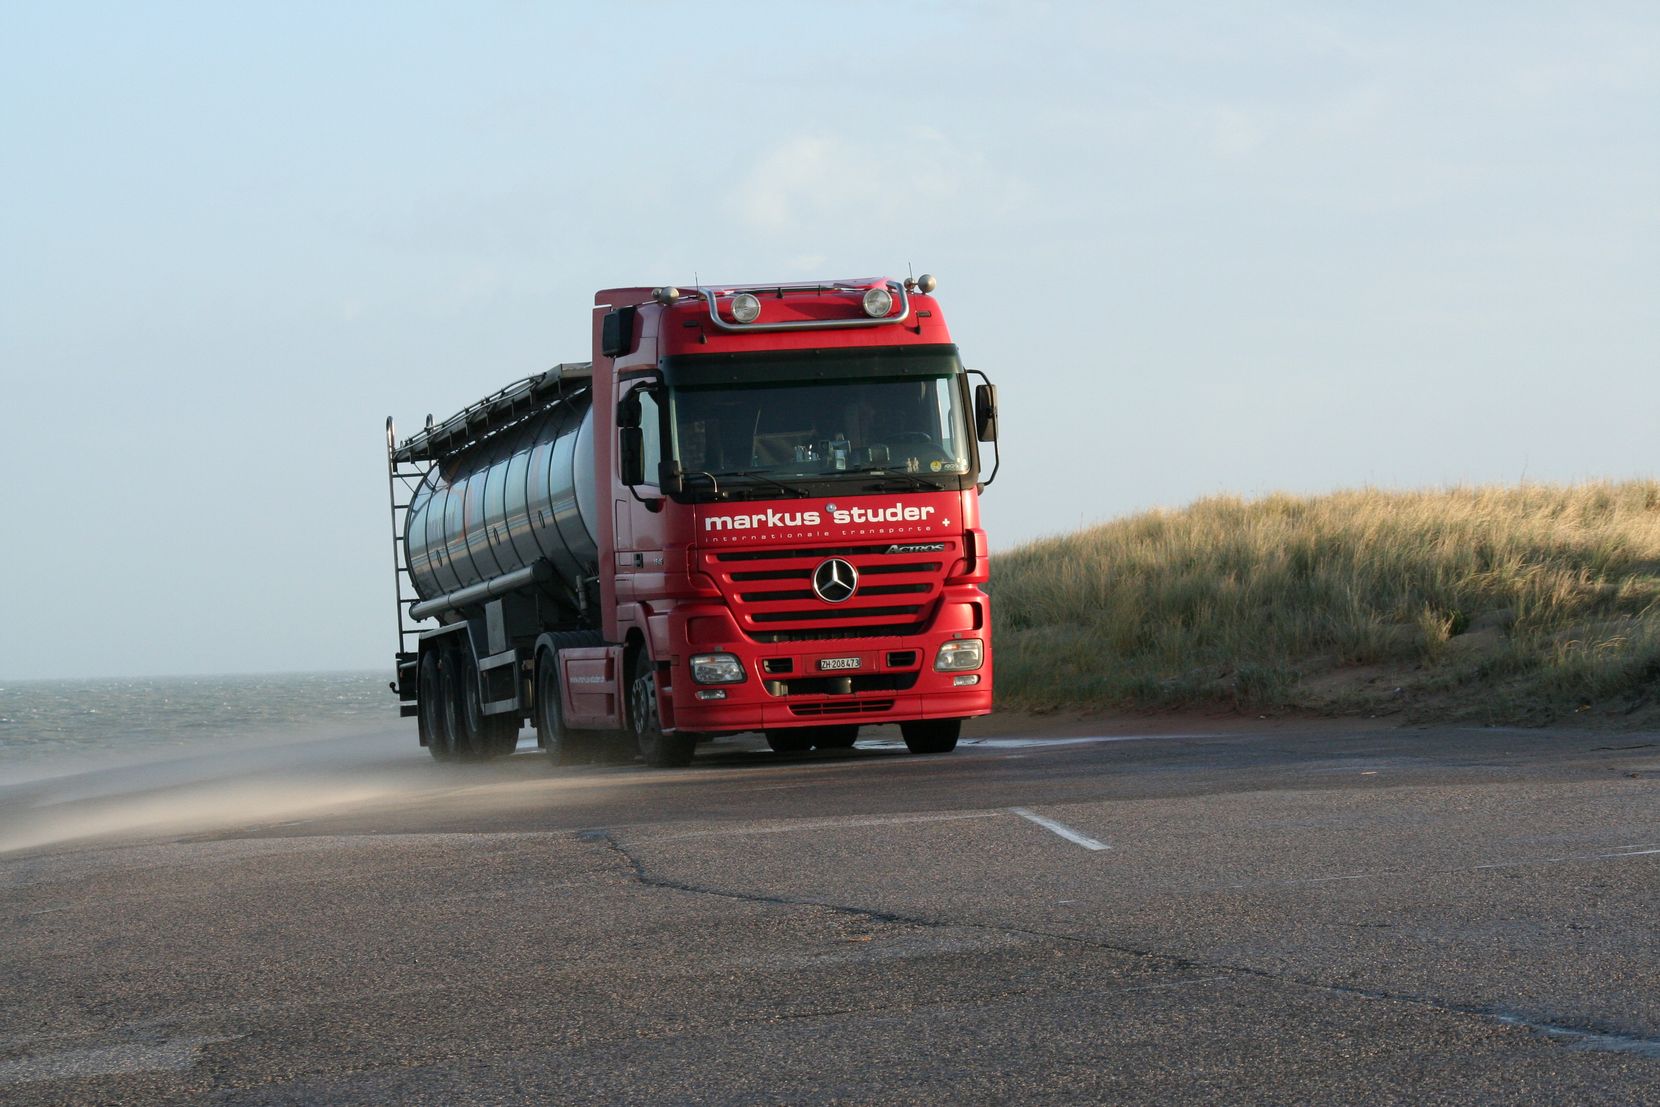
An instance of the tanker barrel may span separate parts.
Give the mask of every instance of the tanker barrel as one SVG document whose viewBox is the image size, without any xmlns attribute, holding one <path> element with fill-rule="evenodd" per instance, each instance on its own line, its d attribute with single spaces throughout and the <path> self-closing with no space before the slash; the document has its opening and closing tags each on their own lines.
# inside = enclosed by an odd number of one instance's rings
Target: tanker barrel
<svg viewBox="0 0 1660 1107">
<path fill-rule="evenodd" d="M 467 422 L 468 411 L 438 425 L 438 438 L 410 439 L 399 451 L 434 456 L 435 463 L 412 496 L 405 520 L 404 542 L 411 583 L 420 600 L 410 611 L 417 619 L 477 602 L 549 577 L 563 581 L 574 595 L 596 570 L 600 513 L 593 443 L 593 397 L 586 381 L 569 380 L 533 408 L 524 407 L 522 393 L 512 387 L 497 395 L 503 405 L 486 417 L 499 420 L 490 432 L 463 442 L 459 428 Z M 485 405 L 475 405 L 470 411 L 476 422 Z"/>
</svg>

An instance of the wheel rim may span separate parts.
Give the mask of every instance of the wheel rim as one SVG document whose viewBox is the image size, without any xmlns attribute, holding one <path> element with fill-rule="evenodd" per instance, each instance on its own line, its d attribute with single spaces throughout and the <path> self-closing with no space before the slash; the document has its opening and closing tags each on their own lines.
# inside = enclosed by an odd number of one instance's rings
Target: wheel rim
<svg viewBox="0 0 1660 1107">
<path fill-rule="evenodd" d="M 649 747 L 656 735 L 658 729 L 655 687 L 655 675 L 648 670 L 637 675 L 631 685 L 630 710 L 639 749 L 642 754 L 649 754 Z"/>
<path fill-rule="evenodd" d="M 486 726 L 481 703 L 476 672 L 468 659 L 464 659 L 458 667 L 458 678 L 462 683 L 461 697 L 463 708 L 462 723 L 465 729 L 465 743 L 470 752 L 476 756 L 490 752 Z"/>
</svg>

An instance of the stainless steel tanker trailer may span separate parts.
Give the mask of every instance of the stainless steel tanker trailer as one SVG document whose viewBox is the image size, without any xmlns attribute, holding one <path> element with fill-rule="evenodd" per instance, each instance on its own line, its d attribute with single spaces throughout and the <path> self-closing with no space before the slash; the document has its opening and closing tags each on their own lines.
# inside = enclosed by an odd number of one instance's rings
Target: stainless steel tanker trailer
<svg viewBox="0 0 1660 1107">
<path fill-rule="evenodd" d="M 913 752 L 949 752 L 964 719 L 991 710 L 986 538 L 979 526 L 980 442 L 996 439 L 996 390 L 970 384 L 924 276 L 920 281 L 857 280 L 791 285 L 606 290 L 595 297 L 593 358 L 524 378 L 399 442 L 392 419 L 386 422 L 400 634 L 395 691 L 434 758 L 476 760 L 512 751 L 527 720 L 542 747 L 560 761 L 582 747 L 637 753 L 653 765 L 687 764 L 699 740 L 757 730 L 780 752 L 852 746 L 863 726 L 895 722 Z"/>
</svg>

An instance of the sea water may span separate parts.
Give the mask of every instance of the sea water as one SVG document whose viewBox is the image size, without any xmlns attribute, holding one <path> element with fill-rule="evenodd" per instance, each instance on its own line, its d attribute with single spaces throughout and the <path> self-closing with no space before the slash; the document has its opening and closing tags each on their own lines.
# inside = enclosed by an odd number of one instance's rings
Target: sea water
<svg viewBox="0 0 1660 1107">
<path fill-rule="evenodd" d="M 154 678 L 21 681 L 0 681 L 0 778 L 46 766 L 91 768 L 247 741 L 398 727 L 398 701 L 388 687 L 388 675 L 379 671 Z"/>
</svg>

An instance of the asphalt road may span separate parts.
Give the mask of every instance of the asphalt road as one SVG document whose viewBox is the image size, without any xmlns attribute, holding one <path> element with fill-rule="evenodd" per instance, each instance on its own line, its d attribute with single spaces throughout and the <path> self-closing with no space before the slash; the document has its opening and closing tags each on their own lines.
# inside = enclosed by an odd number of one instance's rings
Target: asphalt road
<svg viewBox="0 0 1660 1107">
<path fill-rule="evenodd" d="M 43 781 L 0 789 L 0 1103 L 1360 1103 L 1660 1103 L 1660 737 L 1209 720 L 1057 723 L 1005 718 L 948 757 L 908 757 L 888 733 L 847 753 L 783 758 L 742 740 L 709 748 L 684 772 L 600 765 L 555 772 L 532 752 L 473 768 L 429 764 L 404 733 L 307 743 Z"/>
</svg>

